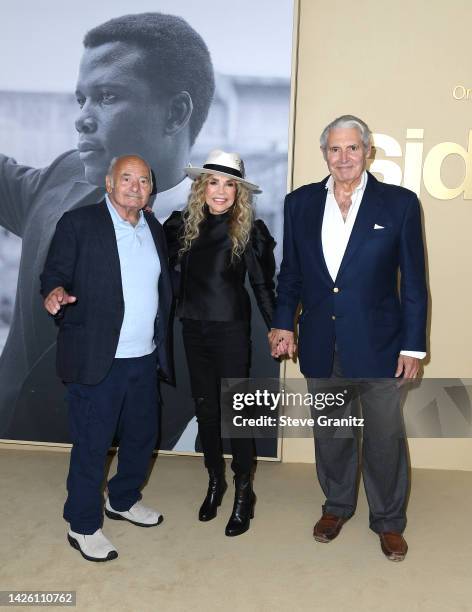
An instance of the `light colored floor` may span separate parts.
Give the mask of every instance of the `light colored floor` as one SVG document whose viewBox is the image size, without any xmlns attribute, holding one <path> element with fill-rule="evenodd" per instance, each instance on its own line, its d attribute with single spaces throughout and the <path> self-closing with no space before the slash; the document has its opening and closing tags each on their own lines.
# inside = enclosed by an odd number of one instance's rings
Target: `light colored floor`
<svg viewBox="0 0 472 612">
<path fill-rule="evenodd" d="M 159 457 L 144 493 L 144 502 L 161 510 L 166 518 L 160 527 L 145 529 L 105 519 L 104 532 L 120 551 L 118 560 L 100 564 L 87 562 L 65 542 L 66 526 L 61 517 L 68 457 L 65 453 L 4 450 L 0 452 L 1 511 L 0 538 L 0 590 L 77 590 L 77 610 L 98 611 L 282 611 L 314 610 L 325 611 L 472 611 L 472 557 L 471 546 L 472 472 L 414 470 L 409 512 L 409 525 L 405 535 L 411 548 L 404 563 L 390 563 L 382 556 L 377 537 L 368 529 L 366 499 L 361 490 L 358 510 L 336 541 L 326 545 L 316 543 L 311 536 L 313 523 L 319 515 L 322 498 L 312 465 L 259 463 L 255 484 L 258 501 L 250 532 L 236 538 L 224 537 L 224 527 L 232 507 L 232 488 L 228 490 L 217 518 L 207 524 L 196 521 L 196 511 L 206 489 L 206 477 L 198 457 Z"/>
</svg>

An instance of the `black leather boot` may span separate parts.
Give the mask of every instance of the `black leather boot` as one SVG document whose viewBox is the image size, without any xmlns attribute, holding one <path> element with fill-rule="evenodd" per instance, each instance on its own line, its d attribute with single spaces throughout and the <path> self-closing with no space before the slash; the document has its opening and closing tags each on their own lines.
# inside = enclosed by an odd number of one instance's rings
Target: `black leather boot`
<svg viewBox="0 0 472 612">
<path fill-rule="evenodd" d="M 251 478 L 251 473 L 238 474 L 234 477 L 235 487 L 235 496 L 232 514 L 226 526 L 225 533 L 228 536 L 236 536 L 248 531 L 250 524 L 250 520 L 254 515 L 255 495 L 252 489 Z"/>
<path fill-rule="evenodd" d="M 221 504 L 222 498 L 227 488 L 227 484 L 224 475 L 224 471 L 218 471 L 209 469 L 209 482 L 207 494 L 199 511 L 199 521 L 209 521 L 216 517 L 217 513 L 217 509 Z"/>
</svg>

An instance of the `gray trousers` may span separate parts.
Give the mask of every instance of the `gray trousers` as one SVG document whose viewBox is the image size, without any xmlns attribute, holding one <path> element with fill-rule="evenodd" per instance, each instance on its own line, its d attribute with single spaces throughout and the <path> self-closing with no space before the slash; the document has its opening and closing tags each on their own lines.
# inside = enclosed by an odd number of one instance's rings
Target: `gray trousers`
<svg viewBox="0 0 472 612">
<path fill-rule="evenodd" d="M 339 357 L 335 352 L 332 375 L 326 388 L 316 379 L 308 379 L 308 388 L 311 393 L 323 391 L 344 394 L 344 405 L 312 411 L 316 424 L 314 428 L 316 468 L 320 485 L 326 497 L 323 512 L 346 518 L 351 517 L 355 512 L 360 473 L 359 462 L 369 507 L 369 525 L 375 533 L 390 531 L 402 533 L 406 525 L 406 509 L 409 486 L 409 470 L 401 407 L 403 392 L 395 380 L 347 380 L 343 378 Z M 341 425 L 334 421 L 332 426 L 318 425 L 320 416 L 336 419 L 356 416 L 364 419 L 361 444 L 361 428 Z M 362 447 L 361 459 L 358 451 Z"/>
</svg>

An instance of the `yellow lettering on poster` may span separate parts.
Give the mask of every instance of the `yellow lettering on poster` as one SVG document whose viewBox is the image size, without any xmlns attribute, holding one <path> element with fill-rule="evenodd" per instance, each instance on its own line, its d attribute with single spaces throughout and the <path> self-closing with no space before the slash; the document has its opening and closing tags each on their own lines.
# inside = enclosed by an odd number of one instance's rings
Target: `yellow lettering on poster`
<svg viewBox="0 0 472 612">
<path fill-rule="evenodd" d="M 460 144 L 449 142 L 445 142 L 434 146 L 427 154 L 423 166 L 423 181 L 426 189 L 432 197 L 443 200 L 448 200 L 456 198 L 463 192 L 464 199 L 472 199 L 472 165 L 471 161 L 472 145 L 472 129 L 469 133 L 468 149 L 466 151 Z M 465 172 L 463 182 L 452 188 L 445 186 L 441 177 L 441 170 L 444 160 L 451 155 L 459 156 L 463 160 Z"/>
<path fill-rule="evenodd" d="M 384 182 L 391 184 L 401 185 L 402 177 L 402 168 L 396 163 L 389 160 L 374 160 L 370 166 L 369 171 L 382 175 Z M 374 133 L 372 137 L 374 148 L 383 150 L 386 156 L 391 157 L 401 157 L 402 153 L 400 145 L 394 138 L 388 135 L 379 133 Z"/>
<path fill-rule="evenodd" d="M 422 167 L 423 149 L 423 142 L 407 142 L 405 148 L 405 155 L 403 181 L 404 186 L 419 195 L 421 190 Z M 409 128 L 406 133 L 407 139 L 423 139 L 424 131 L 423 129 L 415 129 Z"/>
</svg>

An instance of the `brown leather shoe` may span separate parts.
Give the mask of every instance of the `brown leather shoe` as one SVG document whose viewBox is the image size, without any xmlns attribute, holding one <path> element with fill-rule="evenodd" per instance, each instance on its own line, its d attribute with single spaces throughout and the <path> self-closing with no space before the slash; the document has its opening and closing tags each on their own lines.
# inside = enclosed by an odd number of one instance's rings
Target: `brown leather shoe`
<svg viewBox="0 0 472 612">
<path fill-rule="evenodd" d="M 402 534 L 394 532 L 383 532 L 379 534 L 382 550 L 388 560 L 394 561 L 396 562 L 403 561 L 408 551 L 408 546 Z"/>
<path fill-rule="evenodd" d="M 313 531 L 313 536 L 317 542 L 328 543 L 337 537 L 340 532 L 343 525 L 348 519 L 327 513 L 324 513 L 320 519 L 315 525 Z"/>
</svg>

